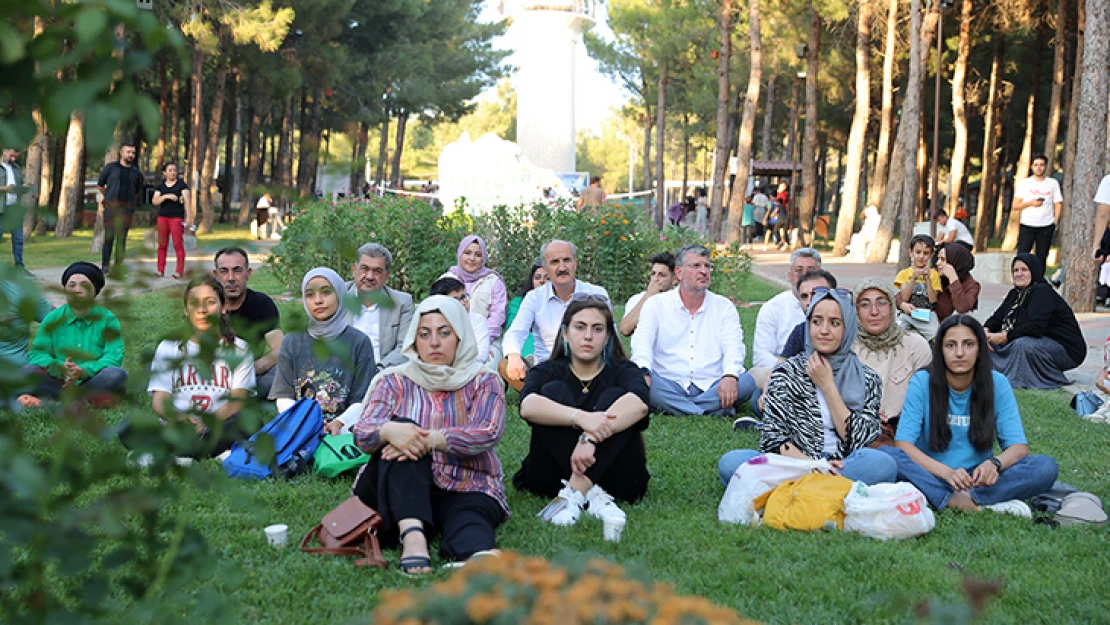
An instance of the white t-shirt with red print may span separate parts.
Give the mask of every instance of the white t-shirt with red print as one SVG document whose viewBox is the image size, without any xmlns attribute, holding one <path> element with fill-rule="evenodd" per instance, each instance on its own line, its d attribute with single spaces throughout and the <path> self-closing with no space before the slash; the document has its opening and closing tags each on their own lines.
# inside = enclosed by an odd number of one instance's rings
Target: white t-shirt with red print
<svg viewBox="0 0 1110 625">
<path fill-rule="evenodd" d="M 175 410 L 182 413 L 189 411 L 208 413 L 216 412 L 228 401 L 231 391 L 241 389 L 253 393 L 256 383 L 253 357 L 247 343 L 236 337 L 234 348 L 222 348 L 208 367 L 200 360 L 200 345 L 191 341 L 184 342 L 167 340 L 160 343 L 154 356 L 151 367 L 152 374 L 148 386 L 148 392 L 162 391 L 172 395 Z"/>
<path fill-rule="evenodd" d="M 1041 204 L 1030 206 L 1021 211 L 1020 224 L 1032 227 L 1041 227 L 1055 225 L 1055 203 L 1063 201 L 1059 184 L 1055 178 L 1047 177 L 1039 181 L 1035 177 L 1031 176 L 1017 182 L 1014 193 L 1015 199 L 1026 201 L 1031 200 L 1044 200 Z"/>
</svg>

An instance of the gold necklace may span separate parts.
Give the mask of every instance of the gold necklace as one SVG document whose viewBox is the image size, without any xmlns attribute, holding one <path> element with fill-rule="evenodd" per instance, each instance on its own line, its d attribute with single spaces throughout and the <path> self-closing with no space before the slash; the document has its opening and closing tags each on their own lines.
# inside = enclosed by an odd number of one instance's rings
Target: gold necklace
<svg viewBox="0 0 1110 625">
<path fill-rule="evenodd" d="M 582 394 L 588 394 L 590 386 L 599 374 L 604 370 L 605 366 L 603 363 L 596 373 L 587 380 L 583 381 L 581 377 L 577 372 L 572 365 L 568 366 L 577 379 L 582 388 Z"/>
</svg>

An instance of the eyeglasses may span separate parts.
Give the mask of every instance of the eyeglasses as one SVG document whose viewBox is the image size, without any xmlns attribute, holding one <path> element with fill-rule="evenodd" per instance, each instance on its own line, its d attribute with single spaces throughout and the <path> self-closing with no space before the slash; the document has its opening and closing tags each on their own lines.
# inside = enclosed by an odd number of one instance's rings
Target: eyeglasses
<svg viewBox="0 0 1110 625">
<path fill-rule="evenodd" d="M 862 300 L 857 303 L 857 308 L 861 311 L 866 313 L 873 307 L 877 310 L 884 310 L 890 308 L 892 304 L 890 300 L 886 298 L 880 298 L 875 300 Z"/>
<path fill-rule="evenodd" d="M 610 301 L 606 295 L 586 292 L 576 292 L 571 295 L 570 301 L 587 301 L 594 300 L 608 305 Z"/>
<path fill-rule="evenodd" d="M 832 289 L 826 286 L 818 286 L 813 289 L 813 296 L 823 295 L 832 291 L 834 294 L 851 299 L 853 294 L 849 289 L 840 288 Z"/>
</svg>

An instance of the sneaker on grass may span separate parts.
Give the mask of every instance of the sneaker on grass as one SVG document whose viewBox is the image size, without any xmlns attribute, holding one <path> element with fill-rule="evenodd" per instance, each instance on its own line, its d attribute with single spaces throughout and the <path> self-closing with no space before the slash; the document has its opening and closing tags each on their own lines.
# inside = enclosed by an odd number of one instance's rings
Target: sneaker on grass
<svg viewBox="0 0 1110 625">
<path fill-rule="evenodd" d="M 1025 502 L 1016 499 L 983 506 L 982 507 L 996 512 L 1010 514 L 1025 518 L 1032 518 L 1032 512 L 1030 507 Z"/>
<path fill-rule="evenodd" d="M 571 526 L 577 523 L 583 508 L 586 504 L 586 497 L 578 491 L 568 486 L 567 481 L 563 480 L 564 488 L 559 491 L 558 495 L 536 515 L 540 518 L 555 525 L 562 526 Z"/>
<path fill-rule="evenodd" d="M 603 521 L 623 521 L 627 518 L 625 512 L 616 505 L 612 496 L 599 486 L 595 485 L 585 495 L 587 506 L 586 510 L 591 515 Z"/>
<path fill-rule="evenodd" d="M 743 416 L 734 420 L 733 425 L 733 430 L 744 430 L 756 428 L 760 427 L 761 421 L 751 416 Z"/>
</svg>

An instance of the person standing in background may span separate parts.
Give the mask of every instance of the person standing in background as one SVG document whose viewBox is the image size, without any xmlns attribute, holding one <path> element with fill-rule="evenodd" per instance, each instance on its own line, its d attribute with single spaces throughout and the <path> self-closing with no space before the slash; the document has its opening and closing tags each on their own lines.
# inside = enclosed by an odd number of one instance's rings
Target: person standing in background
<svg viewBox="0 0 1110 625">
<path fill-rule="evenodd" d="M 19 150 L 12 148 L 5 148 L 0 156 L 0 184 L 0 240 L 2 240 L 3 233 L 6 225 L 10 224 L 14 265 L 18 268 L 23 268 L 23 250 L 24 244 L 22 224 L 23 220 L 23 212 L 20 208 L 18 192 L 25 187 L 24 177 L 18 162 Z"/>
<path fill-rule="evenodd" d="M 164 181 L 156 187 L 152 201 L 154 205 L 159 207 L 157 221 L 158 242 L 157 253 L 157 277 L 164 277 L 169 242 L 172 237 L 176 258 L 176 270 L 172 277 L 179 280 L 184 274 L 185 262 L 184 230 L 193 226 L 195 218 L 190 200 L 191 193 L 187 184 L 178 178 L 178 166 L 173 163 L 166 163 L 163 167 Z"/>
<path fill-rule="evenodd" d="M 126 241 L 144 183 L 143 174 L 134 163 L 136 156 L 136 149 L 134 143 L 126 142 L 121 144 L 119 151 L 119 161 L 106 164 L 100 174 L 97 185 L 103 199 L 104 213 L 104 239 L 102 247 L 102 270 L 106 275 L 110 269 L 113 248 L 116 238 L 120 238 L 115 252 L 117 265 L 122 262 L 126 254 Z"/>
<path fill-rule="evenodd" d="M 1020 228 L 1017 249 L 1018 253 L 1034 253 L 1041 261 L 1042 266 L 1047 267 L 1048 252 L 1062 211 L 1062 195 L 1058 182 L 1053 178 L 1046 176 L 1047 158 L 1044 154 L 1038 154 L 1033 157 L 1031 168 L 1033 175 L 1016 183 L 1011 211 L 1020 211 Z"/>
</svg>

